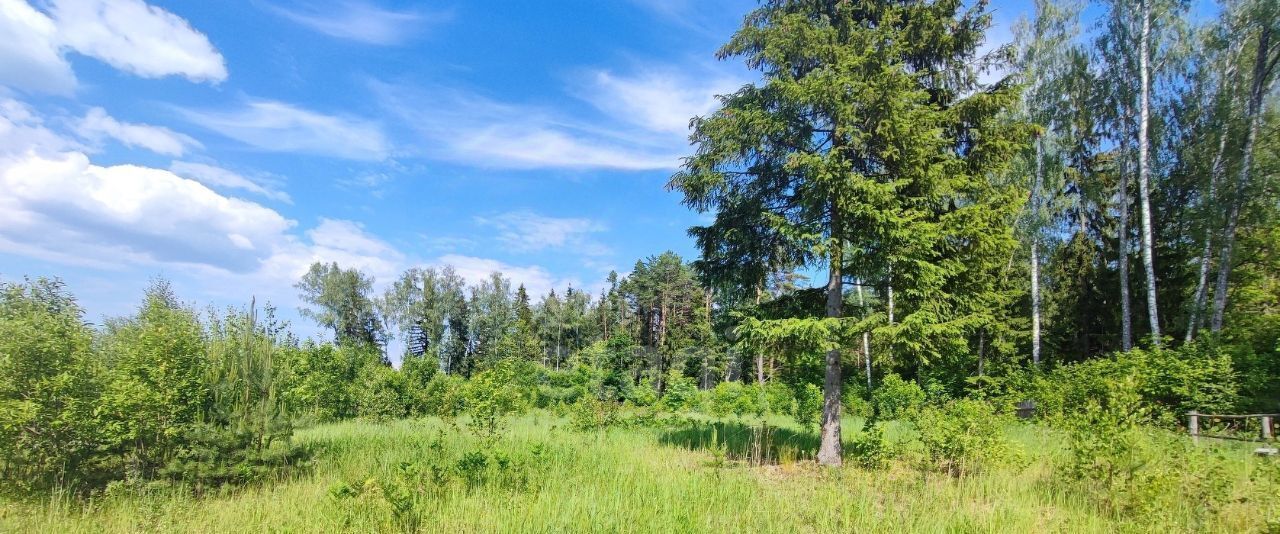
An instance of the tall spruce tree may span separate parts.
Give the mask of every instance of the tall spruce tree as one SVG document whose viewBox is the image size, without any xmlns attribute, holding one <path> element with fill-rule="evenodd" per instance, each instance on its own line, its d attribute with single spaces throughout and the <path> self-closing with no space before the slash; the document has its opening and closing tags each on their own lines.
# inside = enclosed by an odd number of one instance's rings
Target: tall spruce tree
<svg viewBox="0 0 1280 534">
<path fill-rule="evenodd" d="M 692 139 L 698 149 L 671 181 L 692 208 L 717 211 L 715 223 L 693 230 L 706 257 L 712 256 L 745 221 L 797 263 L 827 268 L 826 318 L 763 322 L 764 327 L 791 331 L 799 337 L 820 329 L 839 338 L 819 344 L 826 353 L 819 461 L 826 465 L 840 465 L 841 348 L 857 336 L 864 321 L 843 321 L 844 276 L 884 280 L 899 291 L 899 322 L 879 329 L 891 338 L 897 356 L 921 362 L 967 350 L 981 313 L 1000 282 L 997 272 L 1015 246 L 1010 224 L 1020 194 L 989 179 L 1006 165 L 1023 131 L 997 119 L 1018 100 L 1016 89 L 1007 83 L 981 86 L 974 65 L 1006 62 L 1008 50 L 978 57 L 990 20 L 983 1 L 967 9 L 959 0 L 931 2 L 769 0 L 747 16 L 744 25 L 718 54 L 722 58 L 738 57 L 760 73 L 762 80 L 722 98 L 722 108 L 709 117 L 695 119 Z M 744 205 L 760 207 L 757 217 L 736 217 Z M 859 251 L 857 265 L 845 265 L 845 248 Z"/>
</svg>

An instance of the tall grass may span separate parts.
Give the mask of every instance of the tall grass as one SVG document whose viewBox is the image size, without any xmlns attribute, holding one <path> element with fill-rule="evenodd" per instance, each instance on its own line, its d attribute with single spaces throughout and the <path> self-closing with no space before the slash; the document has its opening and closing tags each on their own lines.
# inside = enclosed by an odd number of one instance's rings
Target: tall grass
<svg viewBox="0 0 1280 534">
<path fill-rule="evenodd" d="M 395 477 L 403 465 L 479 451 L 512 459 L 512 469 L 528 470 L 521 484 L 451 484 L 427 493 L 412 506 L 419 530 L 433 532 L 883 532 L 1108 532 L 1149 530 L 1152 524 L 1108 512 L 1054 478 L 1052 464 L 1064 451 L 1060 435 L 1031 426 L 1014 426 L 1007 431 L 1027 454 L 1029 464 L 958 478 L 921 469 L 904 459 L 885 470 L 823 469 L 801 459 L 811 454 L 813 437 L 778 420 L 772 422 L 785 438 L 777 448 L 790 448 L 778 464 L 755 468 L 733 460 L 744 447 L 743 425 L 733 421 L 672 428 L 638 428 L 575 432 L 563 419 L 539 412 L 514 421 L 507 436 L 489 443 L 434 419 L 385 423 L 346 422 L 299 430 L 294 438 L 315 449 L 315 465 L 308 472 L 254 486 L 197 497 L 175 488 L 102 494 L 86 502 L 60 498 L 0 501 L 0 532 L 394 532 L 406 529 L 377 484 Z M 1168 518 L 1175 530 L 1249 531 L 1266 529 L 1266 511 L 1243 503 L 1228 512 L 1222 524 L 1198 525 L 1171 509 Z M 1260 462 L 1241 453 L 1238 465 L 1242 478 Z M 341 486 L 369 489 L 355 497 L 336 496 Z M 847 420 L 846 433 L 854 434 L 861 425 Z"/>
</svg>

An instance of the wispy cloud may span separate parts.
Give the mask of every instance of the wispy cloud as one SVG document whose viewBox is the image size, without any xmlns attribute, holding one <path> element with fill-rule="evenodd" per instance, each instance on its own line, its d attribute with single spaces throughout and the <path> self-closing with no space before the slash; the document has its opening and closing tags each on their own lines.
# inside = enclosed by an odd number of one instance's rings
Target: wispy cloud
<svg viewBox="0 0 1280 534">
<path fill-rule="evenodd" d="M 498 229 L 498 240 L 512 250 L 518 252 L 534 252 L 559 249 L 571 249 L 576 253 L 593 256 L 607 255 L 612 252 L 608 247 L 590 238 L 592 234 L 603 232 L 607 229 L 603 223 L 585 218 L 561 218 L 544 216 L 527 210 L 519 210 L 488 217 L 475 217 L 477 224 Z"/>
<path fill-rule="evenodd" d="M 270 5 L 268 9 L 283 17 L 320 33 L 341 39 L 376 45 L 397 45 L 412 39 L 428 26 L 451 20 L 451 12 L 430 12 L 415 10 L 390 10 L 371 3 L 351 0 L 340 0 L 300 6 Z"/>
<path fill-rule="evenodd" d="M 417 133 L 423 142 L 419 149 L 430 157 L 484 167 L 525 169 L 548 168 L 606 168 L 628 170 L 665 169 L 675 167 L 680 154 L 668 147 L 625 138 L 623 133 L 571 119 L 542 107 L 505 103 L 453 88 L 437 87 L 427 89 L 377 82 L 370 85 L 384 107 Z"/>
<path fill-rule="evenodd" d="M 684 136 L 688 134 L 690 121 L 693 117 L 706 115 L 718 108 L 719 103 L 715 96 L 733 92 L 745 83 L 741 78 L 710 69 L 702 69 L 695 75 L 672 68 L 646 67 L 633 74 L 622 75 L 606 70 L 596 70 L 589 73 L 581 96 L 603 112 L 620 121 L 627 122 L 653 132 Z"/>
<path fill-rule="evenodd" d="M 714 96 L 735 90 L 742 84 L 740 78 L 721 70 L 703 67 L 692 74 L 682 74 L 674 67 L 648 66 L 623 75 L 609 70 L 589 70 L 573 78 L 565 96 L 589 103 L 598 113 L 572 113 L 547 106 L 502 102 L 454 87 L 418 87 L 374 81 L 369 84 L 385 108 L 421 136 L 420 150 L 431 157 L 484 167 L 526 169 L 551 168 L 579 169 L 662 170 L 675 168 L 688 152 L 688 129 L 690 118 L 711 112 L 718 104 Z"/>
<path fill-rule="evenodd" d="M 221 167 L 202 163 L 183 161 L 175 161 L 170 164 L 170 171 L 183 177 L 198 181 L 212 188 L 226 189 L 243 191 L 292 205 L 292 200 L 289 194 L 280 189 L 280 180 L 265 178 L 249 178 L 243 175 Z"/>
<path fill-rule="evenodd" d="M 105 137 L 112 138 L 129 147 L 139 147 L 160 154 L 174 156 L 181 156 L 190 148 L 201 148 L 201 144 L 191 137 L 163 127 L 144 124 L 123 122 L 108 115 L 104 109 L 96 107 L 90 109 L 74 126 L 76 133 L 84 139 L 99 142 Z"/>
<path fill-rule="evenodd" d="M 356 160 L 377 161 L 388 157 L 391 145 L 379 125 L 375 122 L 348 116 L 329 115 L 300 108 L 284 102 L 265 100 L 254 100 L 239 108 L 220 111 L 181 109 L 180 113 L 193 123 L 261 150 L 276 152 L 305 153 Z"/>
</svg>

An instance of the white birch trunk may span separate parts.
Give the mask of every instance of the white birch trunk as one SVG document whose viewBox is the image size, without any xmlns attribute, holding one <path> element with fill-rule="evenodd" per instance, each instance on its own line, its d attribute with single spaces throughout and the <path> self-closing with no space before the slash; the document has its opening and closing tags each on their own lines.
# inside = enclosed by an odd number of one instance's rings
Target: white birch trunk
<svg viewBox="0 0 1280 534">
<path fill-rule="evenodd" d="M 1264 26 L 1260 33 L 1249 97 L 1247 113 L 1248 130 L 1242 152 L 1241 164 L 1228 214 L 1219 263 L 1219 268 L 1214 297 L 1214 312 L 1211 324 L 1211 331 L 1216 333 L 1221 330 L 1226 306 L 1228 282 L 1231 266 L 1234 243 L 1241 208 L 1250 178 L 1253 150 L 1259 130 L 1262 100 L 1270 85 L 1266 79 L 1273 64 L 1269 68 L 1272 31 L 1270 26 Z"/>
<path fill-rule="evenodd" d="M 1031 194 L 1032 212 L 1031 245 L 1031 279 L 1033 364 L 1038 366 L 1041 358 L 1041 327 L 1040 304 L 1040 270 L 1038 244 L 1039 230 L 1038 226 L 1039 206 L 1039 191 L 1042 179 L 1043 167 L 1042 138 L 1038 138 L 1036 145 L 1036 170 Z"/>
<path fill-rule="evenodd" d="M 1149 124 L 1150 106 L 1150 42 L 1150 0 L 1143 0 L 1141 4 L 1142 18 L 1139 40 L 1139 62 L 1141 90 L 1138 141 L 1139 188 L 1141 213 L 1141 234 L 1142 258 L 1146 282 L 1148 315 L 1150 326 L 1153 346 L 1159 348 L 1162 343 L 1158 316 L 1157 293 L 1153 254 L 1152 218 L 1150 200 Z"/>
</svg>

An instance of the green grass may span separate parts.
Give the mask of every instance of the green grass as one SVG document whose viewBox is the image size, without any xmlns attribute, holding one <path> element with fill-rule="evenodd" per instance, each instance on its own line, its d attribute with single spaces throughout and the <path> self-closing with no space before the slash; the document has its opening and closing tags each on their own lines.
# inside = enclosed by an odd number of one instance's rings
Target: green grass
<svg viewBox="0 0 1280 534">
<path fill-rule="evenodd" d="M 802 459 L 811 455 L 817 439 L 780 419 L 771 420 L 782 464 L 754 468 L 733 460 L 749 448 L 750 427 L 730 419 L 713 426 L 575 432 L 560 418 L 537 412 L 514 421 L 507 436 L 488 447 L 465 431 L 454 430 L 434 419 L 385 423 L 347 422 L 299 430 L 295 438 L 314 447 L 317 453 L 312 470 L 255 486 L 197 498 L 181 490 L 101 495 L 85 502 L 54 498 L 0 501 L 0 532 L 397 532 L 403 528 L 375 482 L 394 478 L 400 464 L 443 458 L 447 464 L 469 450 L 497 451 L 510 458 L 520 479 L 513 483 L 481 482 L 470 486 L 456 481 L 434 489 L 424 489 L 414 508 L 424 532 L 835 532 L 884 531 L 937 532 L 1139 532 L 1154 529 L 1152 523 L 1107 512 L 1077 492 L 1054 482 L 1052 461 L 1064 451 L 1059 435 L 1034 426 L 1016 426 L 1007 430 L 1028 458 L 1022 465 L 958 479 L 924 470 L 906 459 L 883 471 L 866 471 L 853 467 L 822 469 Z M 1244 531 L 1265 529 L 1265 512 L 1245 503 L 1223 514 L 1222 524 L 1198 525 L 1169 509 L 1168 520 L 1175 530 Z M 345 499 L 331 495 L 345 484 L 356 488 L 371 480 L 369 492 Z M 1242 477 L 1255 461 L 1239 450 Z M 845 425 L 846 440 L 862 426 L 851 419 Z M 910 432 L 898 427 L 890 435 Z"/>
</svg>

